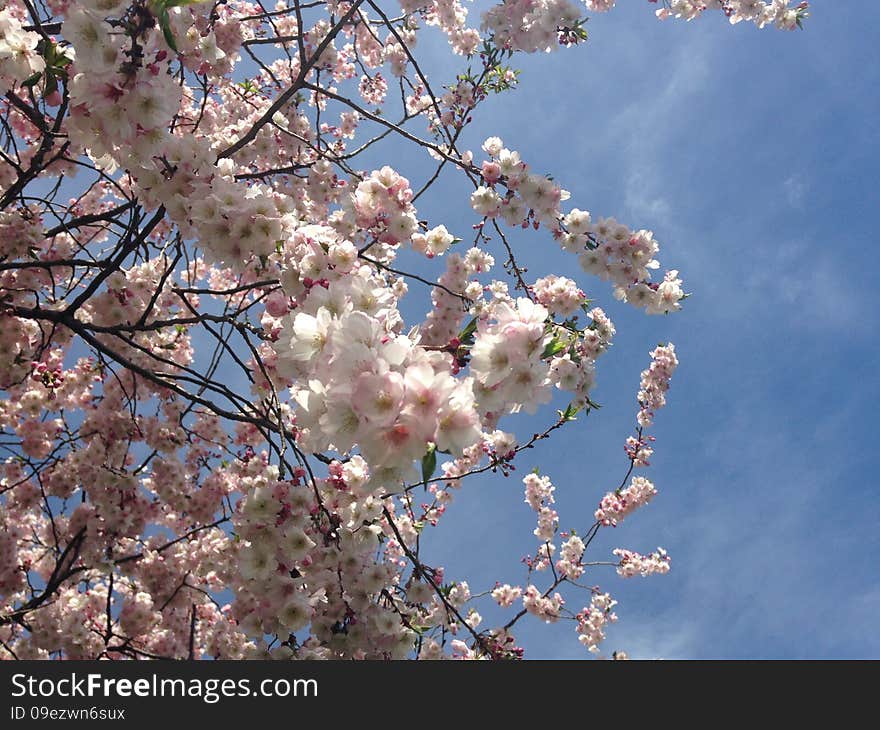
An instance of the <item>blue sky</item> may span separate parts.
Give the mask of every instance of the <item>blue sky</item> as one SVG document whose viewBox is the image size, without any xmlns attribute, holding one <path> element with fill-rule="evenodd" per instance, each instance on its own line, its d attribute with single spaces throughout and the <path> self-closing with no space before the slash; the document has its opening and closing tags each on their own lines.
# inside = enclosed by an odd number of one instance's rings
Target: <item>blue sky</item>
<svg viewBox="0 0 880 730">
<path fill-rule="evenodd" d="M 868 0 L 842 2 L 815 2 L 805 32 L 762 31 L 710 15 L 694 23 L 658 22 L 644 2 L 622 2 L 613 12 L 591 18 L 589 43 L 567 51 L 516 58 L 522 71 L 520 90 L 491 99 L 476 116 L 465 143 L 476 151 L 485 136 L 499 135 L 537 171 L 551 174 L 573 195 L 568 204 L 655 231 L 664 268 L 679 268 L 692 295 L 679 315 L 650 318 L 614 301 L 608 286 L 585 276 L 544 232 L 516 236 L 517 247 L 533 278 L 551 272 L 573 275 L 618 325 L 616 345 L 601 361 L 596 398 L 604 407 L 521 459 L 519 477 L 474 480 L 460 492 L 423 555 L 430 564 L 445 564 L 451 577 L 467 578 L 474 590 L 523 579 L 519 557 L 534 550 L 534 515 L 522 501 L 521 475 L 537 465 L 554 480 L 562 528 L 587 528 L 600 495 L 618 483 L 627 466 L 621 444 L 632 428 L 638 377 L 657 341 L 675 341 L 681 364 L 653 433 L 659 439 L 649 476 L 659 488 L 659 497 L 616 529 L 604 529 L 591 548 L 591 559 L 606 560 L 617 545 L 647 553 L 661 544 L 674 558 L 668 576 L 624 580 L 605 567 L 589 577 L 619 599 L 619 622 L 610 631 L 605 650 L 623 649 L 640 658 L 880 657 L 878 556 L 880 545 L 873 419 L 878 408 L 877 283 L 864 253 L 876 243 L 871 213 L 878 210 L 880 22 Z M 585 658 L 570 623 L 546 626 L 527 617 L 517 635 L 530 658 Z M 465 237 L 469 232 L 466 192 L 449 179 L 419 204 L 419 213 Z M 550 409 L 512 423 L 523 438 L 554 417 Z M 421 168 L 413 158 L 390 159 L 401 170 Z M 449 70 L 437 68 L 430 79 L 449 79 Z"/>
</svg>

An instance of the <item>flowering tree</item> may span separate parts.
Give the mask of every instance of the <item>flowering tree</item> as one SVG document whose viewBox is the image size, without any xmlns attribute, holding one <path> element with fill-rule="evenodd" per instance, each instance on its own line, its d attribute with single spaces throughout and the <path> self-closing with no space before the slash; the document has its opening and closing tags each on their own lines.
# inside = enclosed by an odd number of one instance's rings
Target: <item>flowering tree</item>
<svg viewBox="0 0 880 730">
<path fill-rule="evenodd" d="M 667 572 L 670 560 L 663 550 L 644 556 L 625 549 L 588 563 L 584 553 L 599 530 L 614 526 L 657 493 L 640 471 L 652 453 L 649 429 L 678 361 L 672 344 L 655 348 L 640 383 L 635 431 L 626 441 L 627 462 L 581 533 L 559 533 L 551 480 L 535 472 L 524 477 L 525 501 L 537 516 L 535 556 L 527 561 L 521 585 L 500 584 L 473 595 L 461 576 L 447 576 L 420 547 L 421 532 L 434 529 L 470 474 L 510 471 L 520 453 L 590 410 L 595 365 L 616 329 L 570 277 L 527 278 L 507 238 L 511 228 L 533 228 L 540 245 L 559 245 L 588 273 L 610 282 L 614 295 L 652 314 L 675 312 L 685 297 L 677 270 L 656 277 L 658 245 L 650 232 L 563 206 L 569 194 L 492 136 L 475 156 L 459 139 L 485 98 L 517 86 L 511 58 L 585 41 L 584 11 L 609 11 L 614 0 L 507 0 L 487 9 L 473 27 L 460 0 L 293 0 L 268 7 L 259 0 L 5 0 L 0 11 L 0 375 L 3 460 L 0 467 L 0 656 L 6 658 L 383 658 L 508 658 L 521 656 L 513 631 L 528 614 L 547 622 L 570 620 L 583 646 L 596 653 L 616 602 L 593 584 L 593 566 L 615 566 L 622 577 Z M 691 20 L 706 10 L 783 29 L 798 27 L 807 10 L 786 0 L 666 0 L 655 13 Z M 464 222 L 422 221 L 415 206 L 443 173 L 460 179 Z M 458 74 L 445 86 L 432 85 L 416 54 L 416 39 L 426 25 L 445 33 Z M 389 140 L 431 162 L 432 174 L 414 184 L 389 166 L 366 171 L 357 167 L 377 143 Z M 570 405 L 527 441 L 504 429 L 508 413 L 543 410 L 554 388 L 569 393 Z M 410 286 L 430 286 L 430 309 L 421 323 L 405 323 L 399 307 Z M 475 606 L 488 596 L 510 612 L 504 625 L 485 628 Z M 404 254 L 424 262 L 404 270 Z"/>
</svg>

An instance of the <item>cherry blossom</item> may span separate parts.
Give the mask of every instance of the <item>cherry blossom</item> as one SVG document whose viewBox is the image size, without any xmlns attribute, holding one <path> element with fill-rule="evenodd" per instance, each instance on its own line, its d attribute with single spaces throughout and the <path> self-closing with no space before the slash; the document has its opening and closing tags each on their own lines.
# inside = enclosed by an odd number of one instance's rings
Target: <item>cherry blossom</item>
<svg viewBox="0 0 880 730">
<path fill-rule="evenodd" d="M 403 0 L 392 10 L 373 0 L 265 6 L 241 0 L 217 4 L 130 0 L 54 0 L 45 5 L 8 0 L 0 11 L 0 364 L 0 421 L 6 452 L 0 464 L 0 656 L 4 659 L 520 659 L 525 654 L 515 635 L 521 619 L 569 625 L 587 650 L 598 653 L 616 602 L 592 583 L 610 565 L 623 577 L 667 572 L 669 556 L 614 550 L 618 563 L 590 560 L 589 549 L 599 530 L 616 525 L 658 494 L 651 480 L 632 471 L 646 468 L 656 445 L 648 431 L 665 401 L 678 360 L 673 344 L 656 347 L 638 385 L 636 431 L 625 439 L 624 475 L 604 475 L 594 522 L 575 526 L 553 498 L 572 486 L 530 469 L 539 444 L 596 409 L 592 391 L 617 329 L 598 302 L 612 295 L 651 314 L 675 314 L 688 298 L 677 269 L 660 270 L 660 245 L 651 231 L 592 211 L 539 168 L 539 150 L 520 152 L 493 134 L 475 152 L 464 148 L 463 133 L 490 95 L 513 92 L 528 55 L 584 43 L 584 13 L 611 11 L 614 1 L 504 0 L 477 17 L 459 0 Z M 476 474 L 508 475 L 523 470 L 524 500 L 535 516 L 532 554 L 492 568 L 523 573 L 488 588 L 435 563 L 420 536 L 439 527 Z M 807 3 L 668 0 L 656 8 L 659 17 L 691 20 L 713 9 L 730 19 L 790 30 L 807 18 Z M 519 263 L 507 235 L 514 230 L 571 255 L 567 271 L 534 279 Z M 426 25 L 448 38 L 451 73 L 429 79 L 417 45 Z M 452 220 L 433 220 L 429 201 L 441 174 L 455 180 Z M 401 175 L 403 155 L 419 156 L 435 172 L 420 180 Z M 536 434 L 517 433 L 515 414 L 525 410 L 548 425 Z M 371 165 L 372 153 L 393 141 L 400 154 Z M 563 394 L 567 406 L 554 414 L 548 402 Z"/>
</svg>

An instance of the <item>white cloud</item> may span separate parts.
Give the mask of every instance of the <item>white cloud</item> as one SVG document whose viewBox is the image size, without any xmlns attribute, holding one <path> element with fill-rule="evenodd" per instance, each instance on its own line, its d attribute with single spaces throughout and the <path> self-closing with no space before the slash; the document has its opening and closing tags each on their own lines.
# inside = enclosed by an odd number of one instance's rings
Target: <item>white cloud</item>
<svg viewBox="0 0 880 730">
<path fill-rule="evenodd" d="M 857 324 L 875 320 L 875 315 L 860 305 L 862 293 L 852 286 L 834 258 L 824 254 L 816 254 L 820 247 L 814 242 L 797 241 L 777 242 L 750 248 L 748 254 L 750 261 L 749 272 L 743 284 L 744 300 L 752 310 L 771 310 L 795 327 L 831 327 L 841 336 L 859 336 L 860 330 Z"/>
<path fill-rule="evenodd" d="M 803 207 L 805 197 L 808 190 L 808 184 L 804 176 L 794 173 L 784 180 L 783 187 L 788 203 L 793 208 L 799 209 Z"/>
</svg>

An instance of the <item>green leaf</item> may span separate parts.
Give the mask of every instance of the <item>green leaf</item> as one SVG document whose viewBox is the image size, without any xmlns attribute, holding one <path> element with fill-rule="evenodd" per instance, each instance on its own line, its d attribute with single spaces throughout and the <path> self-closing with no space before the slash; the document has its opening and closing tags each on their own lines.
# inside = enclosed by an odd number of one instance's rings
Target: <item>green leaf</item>
<svg viewBox="0 0 880 730">
<path fill-rule="evenodd" d="M 558 410 L 557 412 L 559 416 L 560 420 L 568 421 L 572 421 L 576 420 L 576 414 L 581 410 L 580 407 L 576 406 L 571 402 L 564 411 Z"/>
<path fill-rule="evenodd" d="M 428 482 L 435 472 L 437 463 L 436 448 L 432 443 L 422 460 L 422 478 L 423 482 Z"/>
<path fill-rule="evenodd" d="M 468 323 L 461 331 L 458 336 L 458 339 L 463 343 L 467 342 L 472 337 L 476 330 L 477 326 L 477 319 L 473 318 Z"/>
<path fill-rule="evenodd" d="M 170 20 L 167 8 L 168 7 L 162 6 L 158 15 L 158 21 L 165 40 L 167 44 L 175 53 L 179 53 L 173 34 L 170 27 Z"/>
<path fill-rule="evenodd" d="M 36 85 L 39 81 L 42 76 L 42 72 L 37 72 L 22 82 L 22 86 L 27 87 L 32 87 Z"/>
<path fill-rule="evenodd" d="M 546 345 L 542 355 L 542 359 L 552 357 L 565 350 L 569 346 L 568 342 L 560 340 L 555 337 Z"/>
<path fill-rule="evenodd" d="M 62 49 L 55 43 L 50 41 L 40 41 L 38 48 L 44 58 L 47 67 L 57 70 L 61 70 L 71 63 L 72 59 L 66 55 Z"/>
</svg>

